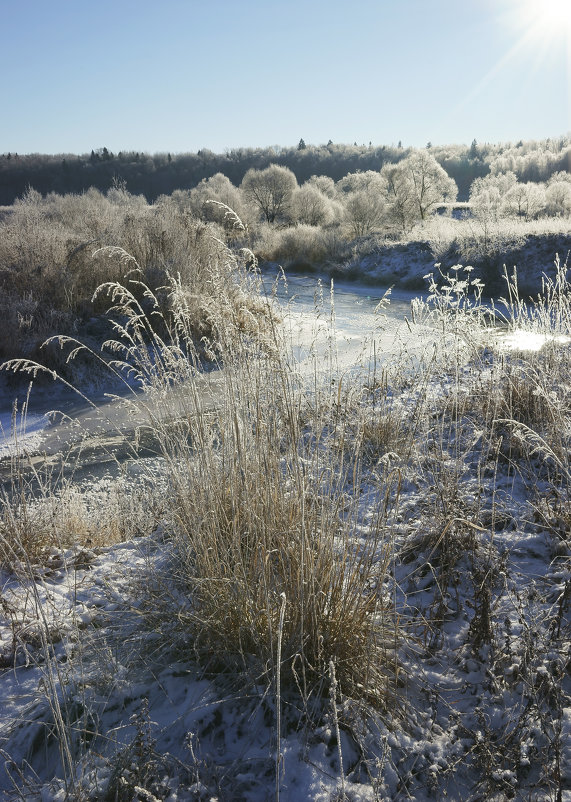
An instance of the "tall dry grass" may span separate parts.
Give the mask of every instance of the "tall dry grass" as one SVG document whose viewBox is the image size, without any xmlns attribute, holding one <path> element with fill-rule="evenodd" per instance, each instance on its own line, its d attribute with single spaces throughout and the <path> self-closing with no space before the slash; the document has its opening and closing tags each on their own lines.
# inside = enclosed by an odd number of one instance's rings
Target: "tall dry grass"
<svg viewBox="0 0 571 802">
<path fill-rule="evenodd" d="M 284 724 L 315 719 L 330 704 L 343 773 L 339 721 L 347 696 L 385 711 L 398 692 L 400 647 L 435 653 L 443 641 L 444 625 L 454 611 L 454 595 L 468 564 L 473 587 L 473 614 L 463 636 L 475 654 L 500 638 L 491 599 L 497 590 L 500 564 L 493 538 L 503 511 L 491 477 L 491 500 L 484 495 L 485 478 L 502 463 L 550 482 L 548 493 L 530 497 L 539 517 L 558 540 L 558 560 L 570 548 L 568 351 L 558 338 L 571 336 L 566 265 L 557 264 L 557 277 L 531 307 L 520 298 L 515 278 L 510 279 L 506 304 L 509 331 L 527 328 L 547 336 L 542 350 L 492 354 L 492 309 L 483 303 L 481 282 L 461 266 L 430 281 L 428 299 L 414 306 L 415 324 L 438 335 L 429 355 L 408 372 L 385 373 L 379 382 L 337 372 L 332 329 L 325 333 L 332 350 L 305 372 L 297 365 L 278 325 L 272 299 L 249 294 L 260 289 L 255 266 L 220 247 L 217 264 L 204 274 L 209 293 L 207 334 L 197 329 L 193 295 L 179 278 L 170 278 L 159 293 L 143 282 L 143 272 L 131 256 L 120 249 L 101 252 L 136 270 L 127 282 L 108 281 L 96 294 L 111 301 L 115 332 L 105 345 L 111 368 L 133 391 L 123 402 L 158 447 L 161 464 L 161 540 L 168 556 L 161 569 L 140 578 L 142 624 L 154 632 L 153 650 L 195 661 L 204 672 L 276 697 L 276 790 L 279 797 L 281 735 Z M 414 594 L 398 588 L 412 620 L 400 621 L 392 570 L 397 560 L 413 564 L 425 600 L 432 575 L 433 597 L 428 606 L 416 611 Z M 32 549 L 48 535 L 30 514 L 18 521 L 17 508 L 5 509 L 5 539 L 23 526 Z M 61 758 L 73 778 L 74 763 L 67 753 Z M 400 507 L 403 483 L 408 494 L 406 511 Z M 204 353 L 219 369 L 205 369 Z M 62 743 L 71 742 L 62 719 Z"/>
<path fill-rule="evenodd" d="M 108 258 L 107 246 L 121 247 L 132 255 L 141 271 L 143 281 L 155 290 L 165 282 L 168 275 L 178 275 L 191 293 L 206 299 L 212 297 L 211 266 L 225 263 L 220 257 L 222 229 L 214 224 L 204 224 L 167 198 L 151 207 L 143 198 L 131 195 L 118 185 L 105 195 L 93 189 L 81 195 L 60 196 L 53 193 L 44 198 L 31 188 L 0 222 L 0 287 L 2 291 L 0 337 L 0 355 L 5 358 L 36 355 L 39 346 L 50 334 L 71 333 L 93 316 L 103 313 L 105 304 L 94 304 L 92 300 L 96 288 L 106 282 L 123 280 L 126 266 L 119 260 Z"/>
<path fill-rule="evenodd" d="M 398 475 L 387 474 L 378 482 L 377 500 L 368 522 L 362 520 L 360 493 L 363 478 L 360 449 L 365 429 L 365 413 L 356 431 L 353 414 L 338 409 L 339 394 L 320 389 L 311 393 L 288 360 L 270 308 L 266 310 L 264 325 L 259 325 L 246 305 L 224 303 L 219 295 L 214 339 L 208 345 L 223 367 L 213 386 L 216 398 L 210 398 L 194 343 L 193 326 L 180 285 L 173 285 L 169 345 L 152 337 L 137 367 L 145 389 L 144 403 L 165 393 L 175 397 L 176 413 L 165 418 L 153 412 L 149 421 L 165 460 L 171 496 L 172 531 L 178 560 L 173 577 L 188 593 L 189 605 L 177 615 L 203 666 L 235 672 L 236 662 L 252 677 L 280 675 L 285 686 L 300 690 L 305 701 L 323 692 L 332 659 L 343 690 L 383 705 L 396 674 L 395 647 L 398 635 L 395 613 L 384 586 L 392 554 L 391 523 L 398 497 Z M 129 355 L 146 321 L 132 313 L 133 299 L 116 287 L 117 299 L 134 324 L 128 333 Z M 283 663 L 275 665 L 279 632 Z M 286 598 L 283 625 L 279 625 L 283 594 Z"/>
<path fill-rule="evenodd" d="M 371 409 L 342 392 L 342 381 L 309 387 L 289 360 L 270 299 L 254 301 L 248 290 L 258 283 L 256 275 L 228 251 L 209 274 L 212 302 L 207 311 L 209 331 L 198 340 L 193 296 L 178 278 L 171 280 L 158 296 L 134 274 L 129 283 L 105 283 L 95 295 L 109 297 L 116 332 L 104 347 L 111 370 L 139 389 L 124 402 L 145 420 L 140 429 L 151 432 L 162 459 L 168 483 L 167 516 L 176 553 L 171 577 L 184 591 L 189 604 L 175 611 L 167 597 L 161 614 L 176 617 L 202 666 L 235 672 L 237 662 L 253 678 L 263 676 L 270 682 L 279 671 L 284 687 L 301 691 L 304 703 L 326 691 L 332 661 L 342 691 L 384 706 L 398 672 L 395 655 L 398 638 L 397 616 L 386 585 L 393 552 L 392 521 L 398 502 L 399 473 L 386 470 L 373 479 L 363 471 L 362 442 L 371 439 Z M 203 368 L 205 353 L 223 368 L 215 375 Z M 109 255 L 137 267 L 131 256 L 115 248 Z M 62 336 L 61 345 L 79 352 L 77 341 Z M 364 513 L 360 494 L 377 499 Z M 286 598 L 283 625 L 279 625 L 282 594 Z M 278 631 L 281 645 L 281 666 L 276 665 Z"/>
</svg>

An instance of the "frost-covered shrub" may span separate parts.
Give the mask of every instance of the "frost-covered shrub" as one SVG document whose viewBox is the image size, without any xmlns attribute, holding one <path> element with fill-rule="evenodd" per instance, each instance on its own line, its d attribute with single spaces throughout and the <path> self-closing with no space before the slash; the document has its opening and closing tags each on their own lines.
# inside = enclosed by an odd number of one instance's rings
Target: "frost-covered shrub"
<svg viewBox="0 0 571 802">
<path fill-rule="evenodd" d="M 565 180 L 555 180 L 549 182 L 545 192 L 546 209 L 547 215 L 555 216 L 568 217 L 571 213 L 571 181 Z"/>
<path fill-rule="evenodd" d="M 220 172 L 208 179 L 203 179 L 198 185 L 188 192 L 188 208 L 197 219 L 222 225 L 229 236 L 237 235 L 236 218 L 226 214 L 227 209 L 231 209 L 246 227 L 253 222 L 253 216 L 241 189 L 233 185 L 229 179 Z"/>
<path fill-rule="evenodd" d="M 260 238 L 255 246 L 256 253 L 263 259 L 268 261 L 277 262 L 285 266 L 297 263 L 308 265 L 322 265 L 331 261 L 337 261 L 350 251 L 349 246 L 345 239 L 341 237 L 335 229 L 325 229 L 318 226 L 298 225 L 288 228 L 278 230 L 272 227 L 265 227 L 259 232 Z"/>
<path fill-rule="evenodd" d="M 332 200 L 317 187 L 314 185 L 307 183 L 294 192 L 292 199 L 291 210 L 292 219 L 298 223 L 313 226 L 326 226 L 332 222 L 336 214 L 336 206 Z"/>
</svg>

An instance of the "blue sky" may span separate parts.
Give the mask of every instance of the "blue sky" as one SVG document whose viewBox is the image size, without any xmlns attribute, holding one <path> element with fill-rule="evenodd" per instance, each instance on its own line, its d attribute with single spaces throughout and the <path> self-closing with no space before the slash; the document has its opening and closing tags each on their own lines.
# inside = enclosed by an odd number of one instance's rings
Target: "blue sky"
<svg viewBox="0 0 571 802">
<path fill-rule="evenodd" d="M 537 32 L 524 14 L 535 1 L 540 9 L 546 0 L 215 0 L 97 0 L 0 0 L 0 152 L 85 153 L 98 148 L 178 153 L 207 148 L 219 152 L 236 147 L 298 144 L 300 137 L 313 144 L 333 142 L 412 145 L 513 141 L 557 136 L 571 131 L 570 66 L 571 28 L 551 23 Z"/>
</svg>

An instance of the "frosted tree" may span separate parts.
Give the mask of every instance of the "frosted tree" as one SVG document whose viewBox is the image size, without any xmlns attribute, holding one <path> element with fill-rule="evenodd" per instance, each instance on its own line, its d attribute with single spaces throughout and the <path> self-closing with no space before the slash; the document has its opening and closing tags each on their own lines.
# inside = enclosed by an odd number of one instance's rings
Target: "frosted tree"
<svg viewBox="0 0 571 802">
<path fill-rule="evenodd" d="M 331 177 L 322 175 L 313 175 L 305 182 L 304 186 L 314 186 L 331 199 L 335 198 L 336 192 L 335 182 Z"/>
<path fill-rule="evenodd" d="M 516 217 L 522 217 L 526 220 L 535 219 L 545 209 L 546 203 L 545 186 L 536 183 L 529 182 L 525 183 L 516 183 L 506 194 L 503 204 L 503 209 L 507 216 Z"/>
<path fill-rule="evenodd" d="M 458 192 L 456 184 L 431 154 L 424 150 L 417 150 L 395 165 L 385 165 L 381 171 L 390 217 L 404 231 L 409 230 L 416 222 L 425 220 L 442 204 L 455 202 Z"/>
<path fill-rule="evenodd" d="M 546 210 L 549 215 L 562 217 L 571 215 L 571 174 L 564 172 L 557 172 L 549 179 L 545 193 L 546 197 Z"/>
<path fill-rule="evenodd" d="M 247 200 L 251 202 L 254 207 L 258 209 L 268 223 L 273 223 L 277 220 L 287 218 L 290 214 L 293 195 L 298 186 L 294 173 L 289 169 L 279 165 L 273 164 L 265 169 L 259 170 L 252 168 L 248 170 L 241 184 L 241 188 Z"/>
<path fill-rule="evenodd" d="M 416 212 L 413 195 L 407 175 L 398 164 L 386 164 L 381 171 L 381 178 L 383 182 L 383 192 L 387 202 L 387 216 L 390 221 L 404 232 L 412 228 L 416 220 Z"/>
<path fill-rule="evenodd" d="M 337 192 L 341 195 L 368 189 L 375 190 L 380 190 L 382 186 L 379 173 L 371 170 L 349 173 L 337 182 L 336 186 Z"/>
<path fill-rule="evenodd" d="M 294 191 L 292 196 L 291 209 L 292 218 L 300 223 L 316 226 L 325 226 L 332 222 L 334 215 L 334 206 L 332 200 L 326 195 L 316 186 L 306 182 L 303 186 Z"/>
<path fill-rule="evenodd" d="M 470 189 L 470 200 L 472 215 L 478 219 L 484 221 L 496 222 L 505 215 L 504 202 L 506 195 L 517 182 L 517 178 L 513 172 L 491 174 L 474 180 Z"/>
<path fill-rule="evenodd" d="M 451 203 L 456 200 L 458 191 L 455 183 L 432 155 L 419 149 L 403 160 L 398 166 L 404 173 L 409 183 L 414 206 L 420 219 L 424 220 L 434 211 L 436 207 L 444 203 Z"/>
<path fill-rule="evenodd" d="M 384 220 L 386 204 L 383 192 L 384 185 L 379 173 L 371 171 L 356 173 L 350 173 L 340 180 L 337 184 L 338 197 L 343 207 L 343 217 L 345 224 L 352 236 L 357 237 L 368 235 L 379 229 Z"/>
</svg>

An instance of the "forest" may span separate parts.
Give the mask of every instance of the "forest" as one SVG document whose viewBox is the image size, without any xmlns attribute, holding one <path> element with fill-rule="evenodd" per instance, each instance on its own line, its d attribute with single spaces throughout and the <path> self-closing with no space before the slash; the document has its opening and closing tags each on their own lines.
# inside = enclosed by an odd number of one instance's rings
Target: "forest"
<svg viewBox="0 0 571 802">
<path fill-rule="evenodd" d="M 99 147 L 84 155 L 63 154 L 55 155 L 5 153 L 0 155 L 0 204 L 9 205 L 30 186 L 44 195 L 52 191 L 60 194 L 79 193 L 93 187 L 105 192 L 112 186 L 114 180 L 125 182 L 131 194 L 143 194 L 149 203 L 162 194 L 170 194 L 177 189 L 190 189 L 218 173 L 222 173 L 235 185 L 239 185 L 249 168 L 263 169 L 274 163 L 291 169 L 300 185 L 314 175 L 324 175 L 337 181 L 349 173 L 372 170 L 379 171 L 385 164 L 394 163 L 410 154 L 411 148 L 396 146 L 351 145 L 345 144 L 309 145 L 301 139 L 296 147 L 239 148 L 218 155 L 204 148 L 196 153 L 174 154 L 165 153 L 153 154 L 127 151 L 114 154 L 105 147 Z M 514 173 L 520 182 L 545 182 L 555 172 L 569 170 L 569 137 L 563 136 L 552 140 L 497 144 L 479 144 L 475 140 L 469 145 L 433 146 L 427 142 L 427 149 L 457 184 L 460 200 L 467 200 L 470 187 L 474 179 L 495 171 Z"/>
</svg>

